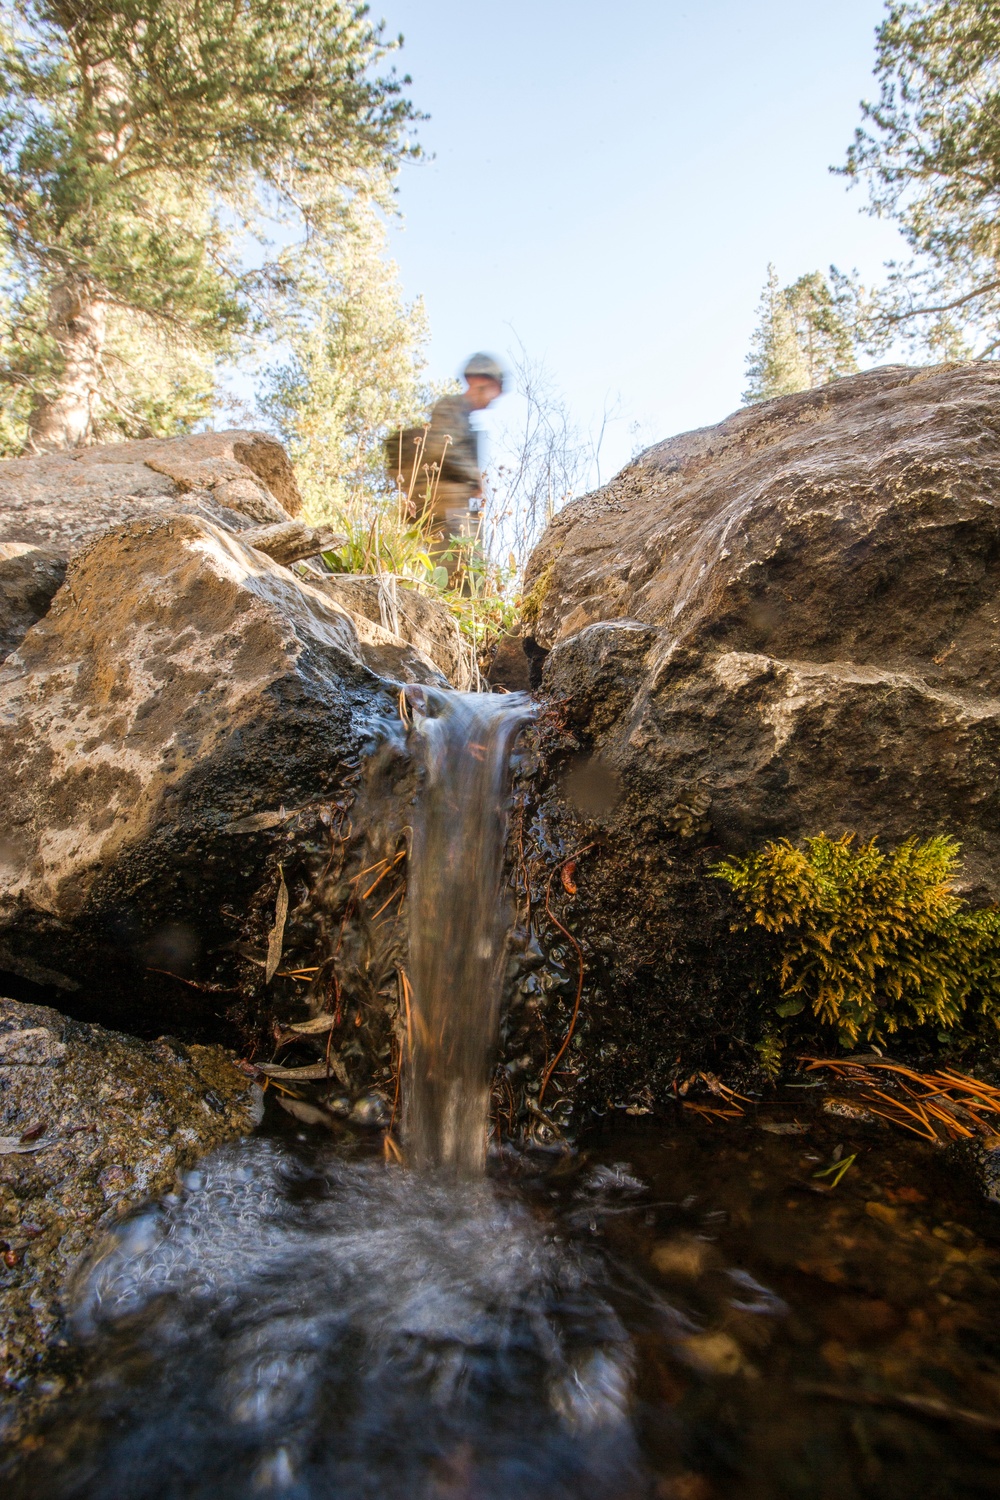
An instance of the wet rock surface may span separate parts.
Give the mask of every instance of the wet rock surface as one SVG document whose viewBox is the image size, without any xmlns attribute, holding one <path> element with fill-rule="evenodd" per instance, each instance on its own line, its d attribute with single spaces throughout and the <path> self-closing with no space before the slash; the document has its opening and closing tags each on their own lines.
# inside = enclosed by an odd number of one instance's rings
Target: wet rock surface
<svg viewBox="0 0 1000 1500">
<path fill-rule="evenodd" d="M 13 1425 L 59 1391 L 71 1376 L 64 1322 L 68 1281 L 76 1265 L 105 1227 L 112 1225 L 131 1207 L 171 1190 L 177 1176 L 213 1146 L 252 1130 L 261 1117 L 261 1091 L 220 1047 L 183 1044 L 166 1036 L 150 1043 L 68 1019 L 51 1009 L 0 998 L 0 1318 L 2 1322 L 3 1384 L 0 1388 L 0 1432 L 9 1437 Z"/>
<path fill-rule="evenodd" d="M 724 423 L 653 447 L 600 492 L 568 505 L 551 524 L 529 565 L 527 599 L 535 650 L 546 649 L 537 767 L 524 786 L 523 860 L 537 913 L 545 901 L 581 943 L 587 973 L 577 1029 L 585 1058 L 551 1082 L 594 1108 L 650 1108 L 693 1066 L 751 1066 L 756 1023 L 747 945 L 730 931 L 734 914 L 725 891 L 707 876 L 714 860 L 775 838 L 853 832 L 893 844 L 911 835 L 952 834 L 963 843 L 965 892 L 978 902 L 1000 896 L 1000 668 L 1000 372 L 981 365 L 875 371 L 740 412 Z M 550 1003 L 523 991 L 545 978 L 518 971 L 514 981 L 515 1030 L 537 1073 L 570 1027 L 576 960 L 566 939 L 544 911 L 538 918 L 544 948 L 560 950 Z M 550 875 L 579 848 L 572 893 Z"/>
<path fill-rule="evenodd" d="M 349 796 L 363 755 L 377 743 L 380 719 L 395 716 L 399 680 L 443 681 L 431 662 L 381 627 L 349 614 L 321 591 L 200 516 L 170 516 L 130 523 L 97 537 L 75 559 L 46 616 L 31 629 L 0 670 L 0 744 L 6 770 L 0 793 L 0 967 L 31 981 L 94 997 L 79 1013 L 142 1032 L 217 1025 L 226 1004 L 240 1005 L 232 944 L 288 818 L 310 804 Z"/>
<path fill-rule="evenodd" d="M 533 601 L 534 638 L 547 649 L 603 620 L 629 620 L 660 628 L 690 649 L 762 653 L 783 660 L 844 661 L 919 673 L 930 683 L 994 692 L 993 645 L 997 633 L 998 495 L 1000 488 L 1000 372 L 983 363 L 926 368 L 888 367 L 745 409 L 717 425 L 652 446 L 604 488 L 565 507 L 551 523 L 529 564 L 526 592 Z"/>
<path fill-rule="evenodd" d="M 454 688 L 464 691 L 475 690 L 478 680 L 474 647 L 460 632 L 457 622 L 444 604 L 423 594 L 394 576 L 332 575 L 322 581 L 323 590 L 344 608 L 393 633 L 432 660 Z"/>
</svg>

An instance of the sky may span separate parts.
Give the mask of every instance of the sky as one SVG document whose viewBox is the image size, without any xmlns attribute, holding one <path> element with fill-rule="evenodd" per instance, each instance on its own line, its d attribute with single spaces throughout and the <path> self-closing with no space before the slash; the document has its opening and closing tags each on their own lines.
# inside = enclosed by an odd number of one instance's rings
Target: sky
<svg viewBox="0 0 1000 1500">
<path fill-rule="evenodd" d="M 741 404 L 747 350 L 769 260 L 784 284 L 831 263 L 877 280 L 884 260 L 906 253 L 893 226 L 862 213 L 867 195 L 827 170 L 842 161 L 860 118 L 859 99 L 873 96 L 874 30 L 884 10 L 879 0 L 702 0 L 698 5 L 670 0 L 504 0 L 503 5 L 434 0 L 373 0 L 372 12 L 406 40 L 395 65 L 413 78 L 407 94 L 428 117 L 417 134 L 430 159 L 403 169 L 392 247 L 407 298 L 423 297 L 432 333 L 429 374 L 437 380 L 453 376 L 473 349 L 504 353 L 518 342 L 546 367 L 581 426 L 595 432 L 606 409 L 613 412 L 600 459 L 605 479 L 640 446 L 721 419 Z"/>
</svg>

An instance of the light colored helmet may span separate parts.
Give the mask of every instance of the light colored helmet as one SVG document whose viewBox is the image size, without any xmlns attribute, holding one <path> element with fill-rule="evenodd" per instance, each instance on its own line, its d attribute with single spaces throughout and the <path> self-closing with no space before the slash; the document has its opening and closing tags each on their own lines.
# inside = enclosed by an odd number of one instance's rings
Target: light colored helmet
<svg viewBox="0 0 1000 1500">
<path fill-rule="evenodd" d="M 467 362 L 463 370 L 463 375 L 467 378 L 471 376 L 485 377 L 497 381 L 502 391 L 506 383 L 506 373 L 500 363 L 490 354 L 483 352 L 479 352 L 472 355 Z"/>
</svg>

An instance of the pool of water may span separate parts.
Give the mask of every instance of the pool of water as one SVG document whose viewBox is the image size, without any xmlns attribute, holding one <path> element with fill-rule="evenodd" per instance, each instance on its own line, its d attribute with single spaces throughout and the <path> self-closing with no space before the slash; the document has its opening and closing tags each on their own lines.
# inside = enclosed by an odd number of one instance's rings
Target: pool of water
<svg viewBox="0 0 1000 1500">
<path fill-rule="evenodd" d="M 778 1109 L 755 1121 L 691 1124 L 669 1132 L 640 1122 L 615 1125 L 589 1152 L 592 1163 L 624 1162 L 645 1188 L 631 1211 L 594 1220 L 590 1238 L 631 1275 L 647 1279 L 696 1330 L 684 1340 L 665 1338 L 644 1308 L 639 1286 L 622 1312 L 637 1357 L 632 1414 L 645 1459 L 656 1476 L 651 1494 L 683 1500 L 846 1500 L 997 1495 L 1000 1483 L 1000 1209 L 982 1202 L 971 1182 L 942 1150 L 890 1130 L 848 1135 L 836 1121 L 800 1108 Z M 855 1156 L 835 1187 L 827 1167 Z M 807 1128 L 790 1134 L 761 1127 L 797 1125 Z"/>
<path fill-rule="evenodd" d="M 852 1132 L 842 1123 L 793 1100 L 763 1116 L 720 1123 L 615 1118 L 574 1157 L 493 1156 L 487 1181 L 462 1183 L 382 1164 L 367 1148 L 285 1131 L 218 1152 L 190 1175 L 183 1193 L 121 1225 L 77 1281 L 75 1328 L 87 1351 L 85 1381 L 30 1442 L 6 1489 L 14 1497 L 342 1497 L 579 1500 L 834 1500 L 995 1496 L 1000 1455 L 1000 1210 L 985 1204 L 945 1152 L 895 1131 Z"/>
</svg>

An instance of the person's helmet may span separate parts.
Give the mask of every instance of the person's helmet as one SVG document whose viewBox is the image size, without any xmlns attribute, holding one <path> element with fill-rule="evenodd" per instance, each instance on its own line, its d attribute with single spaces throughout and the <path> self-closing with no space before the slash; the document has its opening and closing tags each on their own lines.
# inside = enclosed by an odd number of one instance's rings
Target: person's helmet
<svg viewBox="0 0 1000 1500">
<path fill-rule="evenodd" d="M 466 364 L 462 372 L 465 377 L 476 376 L 492 379 L 496 381 L 503 391 L 506 381 L 506 373 L 498 361 L 491 354 L 480 352 L 472 355 Z"/>
</svg>

